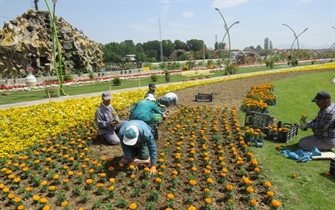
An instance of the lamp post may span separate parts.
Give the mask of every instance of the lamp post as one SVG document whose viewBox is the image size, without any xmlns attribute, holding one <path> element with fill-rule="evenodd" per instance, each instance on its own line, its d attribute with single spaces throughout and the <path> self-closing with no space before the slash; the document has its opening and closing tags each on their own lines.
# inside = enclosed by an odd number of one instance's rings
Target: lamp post
<svg viewBox="0 0 335 210">
<path fill-rule="evenodd" d="M 215 8 L 215 10 L 217 10 L 222 18 L 224 22 L 225 27 L 227 35 L 228 35 L 229 48 L 229 52 L 228 52 L 229 54 L 227 63 L 226 68 L 227 66 L 226 71 L 225 73 L 227 74 L 228 73 L 227 68 L 229 67 L 231 58 L 231 43 L 230 38 L 229 29 L 227 25 L 226 21 L 222 14 L 218 8 Z"/>
<path fill-rule="evenodd" d="M 231 25 L 230 25 L 228 29 L 224 35 L 222 39 L 222 45 L 223 43 L 223 42 L 228 32 L 233 25 L 241 23 L 239 22 L 241 21 L 237 21 L 235 22 Z"/>
<path fill-rule="evenodd" d="M 297 41 L 297 48 L 299 51 L 299 42 L 298 37 L 306 31 L 309 29 L 307 28 L 303 30 L 305 31 L 302 31 L 298 36 L 293 29 L 288 25 L 283 23 L 282 25 L 287 26 L 293 33 L 295 38 L 291 46 L 291 50 L 293 46 L 295 41 Z"/>
</svg>

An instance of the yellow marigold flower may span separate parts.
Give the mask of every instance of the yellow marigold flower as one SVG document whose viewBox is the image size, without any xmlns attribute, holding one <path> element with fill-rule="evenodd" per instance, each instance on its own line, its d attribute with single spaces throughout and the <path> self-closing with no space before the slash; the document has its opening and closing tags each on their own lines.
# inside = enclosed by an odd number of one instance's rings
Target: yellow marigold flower
<svg viewBox="0 0 335 210">
<path fill-rule="evenodd" d="M 213 179 L 212 178 L 208 178 L 207 181 L 208 184 L 212 184 L 213 183 Z"/>
<path fill-rule="evenodd" d="M 293 173 L 291 176 L 294 180 L 297 176 L 297 175 Z"/>
<path fill-rule="evenodd" d="M 188 207 L 188 209 L 186 210 L 196 210 L 196 207 L 192 205 L 193 206 Z"/>
<path fill-rule="evenodd" d="M 71 176 L 75 173 L 72 171 L 68 171 L 67 175 L 68 174 L 70 176 Z"/>
<path fill-rule="evenodd" d="M 272 200 L 271 203 L 272 207 L 277 208 L 282 204 L 277 200 Z"/>
<path fill-rule="evenodd" d="M 42 210 L 50 210 L 52 208 L 48 205 L 44 206 Z"/>
<path fill-rule="evenodd" d="M 30 187 L 26 187 L 25 190 L 27 192 L 29 192 L 33 189 Z"/>
<path fill-rule="evenodd" d="M 115 179 L 114 178 L 110 178 L 109 181 L 110 183 L 114 183 L 115 181 Z"/>
<path fill-rule="evenodd" d="M 7 198 L 8 196 L 8 199 L 13 199 L 15 195 L 13 193 L 9 193 L 11 194 L 8 194 Z"/>
<path fill-rule="evenodd" d="M 15 198 L 14 199 L 14 203 L 18 203 L 21 202 L 21 198 L 17 197 Z"/>
<path fill-rule="evenodd" d="M 162 180 L 160 180 L 162 179 L 158 177 L 154 180 L 158 183 L 161 183 Z"/>
<path fill-rule="evenodd" d="M 257 173 L 259 173 L 261 169 L 257 167 L 253 170 Z"/>
<path fill-rule="evenodd" d="M 91 179 L 86 179 L 86 184 L 88 185 L 92 184 L 93 180 Z"/>
<path fill-rule="evenodd" d="M 174 199 L 174 195 L 172 193 L 168 193 L 170 194 L 167 194 L 167 198 L 170 200 Z"/>
<path fill-rule="evenodd" d="M 66 178 L 64 180 L 63 178 L 63 183 L 68 183 L 69 180 Z"/>
<path fill-rule="evenodd" d="M 15 182 L 13 183 L 18 183 L 22 180 L 18 177 L 13 180 Z"/>
<path fill-rule="evenodd" d="M 108 191 L 111 191 L 109 192 L 114 191 L 114 186 L 110 186 L 109 188 L 108 186 Z"/>
<path fill-rule="evenodd" d="M 44 204 L 48 202 L 46 198 L 40 198 L 39 201 L 40 203 Z"/>
<path fill-rule="evenodd" d="M 17 210 L 24 210 L 24 205 L 19 205 L 17 208 Z"/>
<path fill-rule="evenodd" d="M 46 186 L 47 185 L 47 181 L 42 181 L 41 184 L 42 186 Z"/>
<path fill-rule="evenodd" d="M 136 203 L 131 203 L 129 207 L 129 209 L 133 210 L 137 209 L 137 207 Z"/>
<path fill-rule="evenodd" d="M 49 186 L 49 190 L 51 191 L 53 191 L 57 188 L 56 187 L 52 185 L 53 186 Z"/>
<path fill-rule="evenodd" d="M 40 198 L 40 196 L 36 195 L 35 195 L 32 197 L 33 201 L 38 201 Z"/>
</svg>

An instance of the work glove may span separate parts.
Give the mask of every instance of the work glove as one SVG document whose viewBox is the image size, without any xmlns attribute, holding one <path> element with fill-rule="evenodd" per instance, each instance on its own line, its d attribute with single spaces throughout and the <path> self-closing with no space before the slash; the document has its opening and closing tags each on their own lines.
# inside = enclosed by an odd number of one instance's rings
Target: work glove
<svg viewBox="0 0 335 210">
<path fill-rule="evenodd" d="M 150 175 L 153 175 L 157 173 L 157 171 L 156 166 L 151 166 L 150 171 L 149 169 Z"/>
<path fill-rule="evenodd" d="M 305 131 L 306 130 L 308 129 L 309 125 L 308 123 L 302 123 L 300 126 L 301 129 Z"/>
</svg>

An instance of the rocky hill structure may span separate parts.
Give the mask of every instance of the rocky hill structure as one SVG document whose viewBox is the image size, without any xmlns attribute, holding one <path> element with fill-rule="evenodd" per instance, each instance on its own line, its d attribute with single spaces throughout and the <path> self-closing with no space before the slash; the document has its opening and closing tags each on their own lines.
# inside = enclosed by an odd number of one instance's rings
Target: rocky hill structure
<svg viewBox="0 0 335 210">
<path fill-rule="evenodd" d="M 54 46 L 51 20 L 49 11 L 41 11 L 29 9 L 28 11 L 20 16 L 5 23 L 0 33 L 0 79 L 23 78 L 28 74 L 27 67 L 35 68 L 33 74 L 38 77 L 41 76 L 53 76 L 57 74 L 55 68 L 59 69 L 58 60 L 58 51 Z M 62 64 L 63 74 L 72 74 L 80 72 L 85 73 L 98 70 L 104 66 L 103 57 L 102 45 L 91 40 L 80 31 L 60 17 L 55 16 L 55 19 L 62 56 Z M 54 64 L 54 58 L 56 58 L 56 62 Z"/>
</svg>

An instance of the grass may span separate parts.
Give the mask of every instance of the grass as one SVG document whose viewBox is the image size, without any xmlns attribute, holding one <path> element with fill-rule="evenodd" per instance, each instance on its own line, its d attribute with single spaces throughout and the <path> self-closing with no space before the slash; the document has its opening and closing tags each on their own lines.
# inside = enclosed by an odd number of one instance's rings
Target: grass
<svg viewBox="0 0 335 210">
<path fill-rule="evenodd" d="M 110 89 L 115 90 L 138 87 L 144 87 L 153 81 L 149 78 L 141 78 L 140 80 L 136 79 L 123 80 L 120 86 L 115 86 L 110 82 L 103 82 L 94 84 L 90 84 L 79 86 L 63 86 L 64 92 L 68 95 L 78 95 L 98 92 L 102 92 Z M 0 95 L 0 105 L 31 101 L 44 99 L 49 98 L 45 90 L 35 90 L 33 91 L 20 91 L 9 94 L 4 94 Z M 240 67 L 238 70 L 237 74 L 251 73 L 254 72 L 271 70 L 263 65 L 264 66 Z M 184 78 L 180 75 L 171 75 L 170 83 L 175 82 L 182 82 Z M 280 69 L 289 67 L 285 64 L 279 64 L 274 66 L 273 70 Z M 156 84 L 162 84 L 166 83 L 164 76 L 159 76 Z M 215 71 L 212 77 L 224 76 L 224 71 Z M 299 66 L 309 65 L 309 62 L 300 62 Z"/>
<path fill-rule="evenodd" d="M 266 141 L 263 148 L 251 148 L 263 166 L 263 171 L 266 175 L 274 184 L 274 186 L 278 186 L 280 194 L 278 195 L 283 202 L 283 209 L 302 210 L 312 209 L 325 210 L 334 208 L 335 179 L 324 174 L 329 171 L 330 165 L 330 160 L 323 160 L 311 161 L 300 163 L 282 156 L 279 151 L 275 151 L 276 142 Z M 329 81 L 334 77 L 333 72 L 323 72 L 319 73 L 308 74 L 293 78 L 289 78 L 273 81 L 275 88 L 275 94 L 278 96 L 277 105 L 270 107 L 270 114 L 278 120 L 288 123 L 298 123 L 302 113 L 306 114 L 309 120 L 313 119 L 316 115 L 318 111 L 316 104 L 311 102 L 317 92 L 323 90 L 329 91 L 335 97 L 335 85 Z M 299 130 L 298 135 L 286 143 L 280 143 L 282 149 L 287 149 L 294 151 L 298 148 L 297 144 L 300 138 L 306 135 L 310 135 L 313 131 L 303 131 Z M 291 176 L 294 172 L 297 176 L 294 180 Z"/>
</svg>

